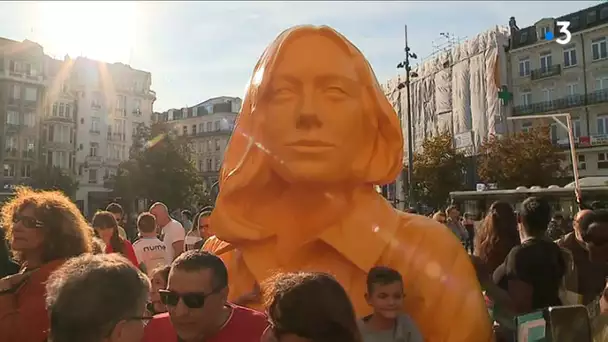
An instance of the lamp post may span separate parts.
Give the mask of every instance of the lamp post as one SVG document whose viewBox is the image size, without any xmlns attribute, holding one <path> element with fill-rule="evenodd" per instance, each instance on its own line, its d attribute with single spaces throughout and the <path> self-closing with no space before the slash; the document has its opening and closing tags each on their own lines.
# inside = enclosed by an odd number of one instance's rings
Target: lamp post
<svg viewBox="0 0 608 342">
<path fill-rule="evenodd" d="M 408 151 L 408 166 L 407 170 L 408 192 L 408 205 L 411 207 L 418 207 L 415 203 L 413 181 L 413 133 L 411 97 L 410 83 L 411 77 L 418 77 L 417 73 L 411 71 L 410 58 L 417 59 L 417 55 L 411 51 L 408 44 L 407 25 L 405 25 L 405 60 L 396 65 L 398 69 L 402 68 L 405 69 L 405 81 L 399 83 L 397 87 L 399 90 L 399 105 L 398 110 L 401 123 L 403 123 L 400 97 L 401 89 L 406 88 L 407 106 L 407 129 Z"/>
</svg>

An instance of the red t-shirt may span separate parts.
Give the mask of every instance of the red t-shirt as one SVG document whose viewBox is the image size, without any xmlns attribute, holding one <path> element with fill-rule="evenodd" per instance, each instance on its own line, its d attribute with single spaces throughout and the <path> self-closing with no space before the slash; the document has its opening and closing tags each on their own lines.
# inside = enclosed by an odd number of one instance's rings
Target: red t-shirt
<svg viewBox="0 0 608 342">
<path fill-rule="evenodd" d="M 123 246 L 123 256 L 124 256 L 131 261 L 136 268 L 139 268 L 139 263 L 136 256 L 134 249 L 132 245 L 129 241 L 125 240 L 123 240 L 124 245 Z M 113 253 L 113 250 L 110 244 L 107 244 L 106 247 L 105 253 L 108 254 Z"/>
<path fill-rule="evenodd" d="M 210 342 L 259 342 L 263 333 L 268 325 L 268 321 L 265 315 L 259 312 L 243 307 L 232 304 L 230 304 L 233 308 L 233 312 L 226 325 L 216 335 L 205 341 Z M 167 312 L 155 316 L 153 320 L 146 326 L 142 342 L 178 342 L 178 338 Z"/>
</svg>

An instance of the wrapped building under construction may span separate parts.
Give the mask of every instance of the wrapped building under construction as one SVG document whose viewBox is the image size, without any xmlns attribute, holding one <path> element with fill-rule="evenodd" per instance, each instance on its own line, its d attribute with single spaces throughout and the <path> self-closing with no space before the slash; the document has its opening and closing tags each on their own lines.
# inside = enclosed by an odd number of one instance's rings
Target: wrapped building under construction
<svg viewBox="0 0 608 342">
<path fill-rule="evenodd" d="M 414 150 L 420 149 L 424 139 L 446 130 L 451 131 L 455 138 L 455 143 L 458 148 L 467 149 L 468 153 L 475 154 L 479 146 L 488 135 L 503 133 L 507 127 L 505 118 L 507 111 L 498 96 L 498 92 L 507 79 L 507 53 L 505 49 L 509 44 L 509 29 L 505 27 L 496 27 L 430 57 L 412 70 L 411 86 L 413 137 Z M 399 113 L 398 99 L 401 99 L 401 112 L 403 132 L 407 140 L 407 114 L 408 102 L 405 88 L 398 90 L 397 85 L 405 79 L 401 76 L 388 81 L 385 90 Z"/>
</svg>

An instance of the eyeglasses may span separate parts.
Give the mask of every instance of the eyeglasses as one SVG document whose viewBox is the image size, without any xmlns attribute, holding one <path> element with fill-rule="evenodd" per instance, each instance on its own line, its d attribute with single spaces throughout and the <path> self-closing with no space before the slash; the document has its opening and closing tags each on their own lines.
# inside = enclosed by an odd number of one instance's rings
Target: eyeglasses
<svg viewBox="0 0 608 342">
<path fill-rule="evenodd" d="M 44 224 L 40 221 L 39 221 L 34 218 L 26 216 L 15 214 L 12 219 L 14 225 L 15 223 L 21 222 L 24 227 L 32 229 L 35 228 L 42 228 Z"/>
<path fill-rule="evenodd" d="M 193 309 L 198 309 L 203 307 L 205 303 L 206 298 L 220 291 L 223 288 L 218 288 L 207 294 L 194 292 L 190 293 L 183 293 L 181 294 L 173 291 L 167 290 L 159 290 L 160 298 L 162 303 L 168 306 L 177 306 L 181 297 L 183 302 L 188 308 Z"/>
</svg>

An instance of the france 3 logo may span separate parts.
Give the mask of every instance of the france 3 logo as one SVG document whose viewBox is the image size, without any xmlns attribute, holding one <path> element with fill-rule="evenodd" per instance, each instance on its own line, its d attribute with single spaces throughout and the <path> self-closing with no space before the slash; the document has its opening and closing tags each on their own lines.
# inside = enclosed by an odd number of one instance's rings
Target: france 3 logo
<svg viewBox="0 0 608 342">
<path fill-rule="evenodd" d="M 563 45 L 570 43 L 572 36 L 571 32 L 569 31 L 570 23 L 569 21 L 558 21 L 556 23 L 559 28 L 560 37 L 555 40 L 558 44 Z M 554 35 L 553 32 L 548 31 L 545 35 L 545 40 L 550 41 L 554 39 Z"/>
</svg>

